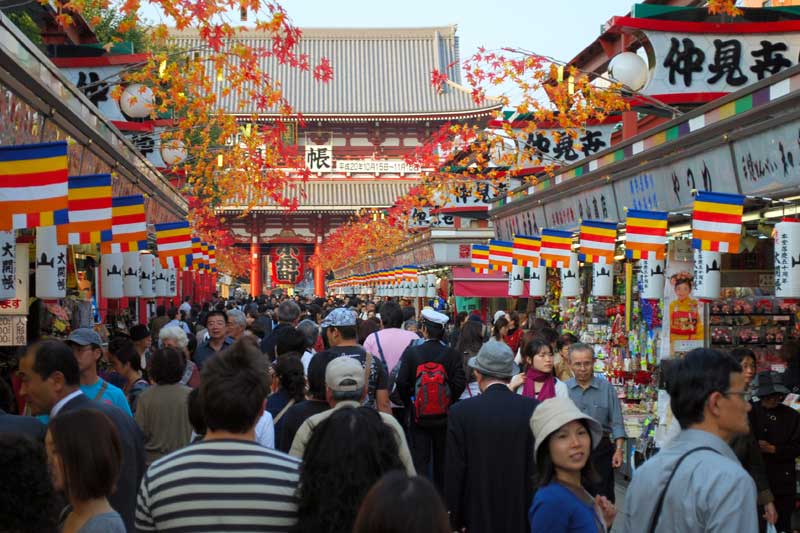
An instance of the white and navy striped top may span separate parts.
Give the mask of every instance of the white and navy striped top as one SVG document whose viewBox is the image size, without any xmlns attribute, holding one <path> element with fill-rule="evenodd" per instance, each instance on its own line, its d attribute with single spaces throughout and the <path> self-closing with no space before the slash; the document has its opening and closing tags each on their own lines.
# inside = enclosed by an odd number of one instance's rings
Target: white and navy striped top
<svg viewBox="0 0 800 533">
<path fill-rule="evenodd" d="M 283 453 L 265 448 L 254 442 L 234 440 L 212 440 L 194 443 L 153 463 L 143 477 L 138 496 L 135 523 L 138 531 L 181 532 L 223 531 L 228 532 L 288 532 L 297 521 L 297 503 L 296 492 L 298 484 L 300 460 Z"/>
</svg>

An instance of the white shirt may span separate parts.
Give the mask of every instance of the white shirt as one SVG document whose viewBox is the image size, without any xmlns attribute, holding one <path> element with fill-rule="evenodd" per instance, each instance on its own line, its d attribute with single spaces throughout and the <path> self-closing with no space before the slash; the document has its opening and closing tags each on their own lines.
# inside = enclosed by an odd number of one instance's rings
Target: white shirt
<svg viewBox="0 0 800 533">
<path fill-rule="evenodd" d="M 78 389 L 63 398 L 55 404 L 51 410 L 50 414 L 50 418 L 54 418 L 67 402 L 68 403 L 72 399 L 84 393 L 79 389 Z"/>
<path fill-rule="evenodd" d="M 255 430 L 256 442 L 265 447 L 275 449 L 275 434 L 273 418 L 270 412 L 265 410 L 255 426 Z"/>
<path fill-rule="evenodd" d="M 191 305 L 187 302 L 183 302 L 179 307 L 179 311 L 184 311 L 187 317 L 188 317 L 191 311 Z"/>
<path fill-rule="evenodd" d="M 302 358 L 301 356 L 301 361 L 304 367 L 304 371 L 307 376 L 308 373 L 308 368 L 311 361 L 316 351 L 312 348 L 303 353 Z"/>
</svg>

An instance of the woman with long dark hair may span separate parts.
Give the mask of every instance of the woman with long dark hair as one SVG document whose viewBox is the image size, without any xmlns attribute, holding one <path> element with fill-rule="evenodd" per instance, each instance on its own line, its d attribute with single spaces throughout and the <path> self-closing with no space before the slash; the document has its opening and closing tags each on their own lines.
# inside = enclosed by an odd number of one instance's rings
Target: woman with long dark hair
<svg viewBox="0 0 800 533">
<path fill-rule="evenodd" d="M 397 442 L 391 428 L 382 421 L 378 412 L 371 408 L 363 407 L 356 408 L 345 407 L 337 409 L 314 429 L 303 456 L 298 493 L 299 500 L 298 513 L 299 521 L 293 531 L 300 533 L 335 533 L 352 531 L 358 510 L 369 489 L 388 471 L 404 469 L 399 457 Z"/>
<path fill-rule="evenodd" d="M 509 330 L 509 321 L 506 316 L 502 316 L 495 321 L 493 328 L 492 337 L 496 340 L 500 342 L 504 342 Z"/>
<path fill-rule="evenodd" d="M 135 414 L 139 395 L 151 385 L 144 377 L 141 366 L 141 357 L 132 341 L 126 338 L 118 337 L 110 341 L 108 350 L 110 362 L 116 372 L 125 378 L 126 382 L 123 388 L 131 408 L 131 412 Z"/>
<path fill-rule="evenodd" d="M 125 533 L 125 526 L 120 516 L 111 506 L 108 499 L 117 481 L 122 460 L 122 449 L 117 429 L 105 414 L 93 409 L 85 409 L 60 414 L 49 422 L 45 443 L 54 489 L 63 492 L 69 504 L 62 514 L 61 533 Z"/>
<path fill-rule="evenodd" d="M 460 399 L 464 399 L 480 395 L 480 390 L 473 374 L 467 363 L 470 358 L 476 355 L 482 346 L 483 334 L 483 324 L 477 321 L 469 320 L 462 327 L 460 333 L 458 343 L 455 348 L 463 357 L 465 372 L 467 379 L 467 385 L 464 391 L 461 395 Z"/>
<path fill-rule="evenodd" d="M 274 427 L 274 434 L 280 436 L 283 425 L 283 416 L 290 407 L 305 400 L 306 384 L 305 369 L 299 356 L 292 354 L 279 356 L 274 366 L 273 387 L 274 391 L 267 399 L 267 410 L 272 416 Z"/>
<path fill-rule="evenodd" d="M 534 453 L 538 477 L 538 484 L 529 513 L 531 532 L 566 533 L 605 533 L 612 523 L 616 514 L 616 508 L 603 496 L 592 497 L 585 487 L 592 486 L 595 476 L 589 460 L 592 449 L 603 439 L 602 426 L 592 418 L 582 413 L 569 398 L 556 398 L 543 403 L 537 407 L 531 419 L 531 426 L 535 440 Z"/>
<path fill-rule="evenodd" d="M 524 345 L 522 355 L 522 359 L 524 367 L 524 372 L 515 376 L 509 386 L 514 390 L 518 390 L 524 396 L 541 401 L 556 397 L 567 398 L 569 394 L 565 383 L 556 378 L 554 372 L 554 359 L 550 345 L 541 339 L 536 338 Z"/>
</svg>

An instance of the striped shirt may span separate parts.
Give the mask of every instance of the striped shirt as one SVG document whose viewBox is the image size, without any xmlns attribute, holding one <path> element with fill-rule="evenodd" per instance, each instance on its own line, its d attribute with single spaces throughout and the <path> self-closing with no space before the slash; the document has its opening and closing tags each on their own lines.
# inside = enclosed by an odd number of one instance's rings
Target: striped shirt
<svg viewBox="0 0 800 533">
<path fill-rule="evenodd" d="M 138 496 L 135 522 L 137 531 L 188 532 L 214 531 L 237 532 L 253 531 L 288 532 L 297 521 L 297 499 L 295 494 L 298 486 L 300 461 L 283 453 L 265 448 L 254 442 L 235 440 L 213 440 L 194 443 L 153 463 L 143 477 Z"/>
</svg>

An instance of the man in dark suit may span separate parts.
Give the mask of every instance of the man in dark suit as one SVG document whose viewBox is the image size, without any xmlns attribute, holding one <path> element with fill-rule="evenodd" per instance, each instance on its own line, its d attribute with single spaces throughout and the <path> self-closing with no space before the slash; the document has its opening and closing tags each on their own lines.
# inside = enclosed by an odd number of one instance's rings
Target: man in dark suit
<svg viewBox="0 0 800 533">
<path fill-rule="evenodd" d="M 7 413 L 0 408 L 0 433 L 12 433 L 25 435 L 38 442 L 43 442 L 46 430 L 45 426 L 35 418 L 27 416 L 20 416 Z"/>
<path fill-rule="evenodd" d="M 270 361 L 274 362 L 277 358 L 275 350 L 279 332 L 283 329 L 294 327 L 297 323 L 301 312 L 299 305 L 295 302 L 291 300 L 286 300 L 279 305 L 277 311 L 277 326 L 266 335 L 261 342 L 260 347 L 261 351 L 269 357 Z"/>
<path fill-rule="evenodd" d="M 30 407 L 33 415 L 48 415 L 52 418 L 63 412 L 85 409 L 96 409 L 109 417 L 118 431 L 123 450 L 123 458 L 115 490 L 109 498 L 110 504 L 121 516 L 129 533 L 134 531 L 134 519 L 137 493 L 145 468 L 144 438 L 142 433 L 132 418 L 116 407 L 90 399 L 81 392 L 79 367 L 71 348 L 63 342 L 49 340 L 39 342 L 29 347 L 19 363 L 19 374 L 22 382 L 20 393 Z M 73 428 L 78 432 L 83 428 Z"/>
<path fill-rule="evenodd" d="M 447 315 L 426 308 L 422 313 L 421 331 L 426 341 L 421 344 L 409 346 L 401 356 L 396 386 L 404 405 L 409 406 L 410 414 L 409 432 L 411 452 L 417 472 L 424 476 L 432 470 L 434 483 L 442 494 L 444 490 L 444 464 L 447 427 L 447 414 L 437 417 L 421 417 L 417 411 L 424 408 L 422 398 L 416 398 L 417 404 L 411 401 L 412 397 L 422 396 L 416 390 L 421 368 L 429 363 L 441 365 L 446 374 L 446 381 L 449 388 L 451 402 L 456 400 L 461 396 L 466 384 L 462 356 L 444 342 L 444 327 L 448 321 Z"/>
<path fill-rule="evenodd" d="M 520 533 L 530 531 L 526 513 L 532 501 L 534 469 L 533 450 L 534 439 L 529 426 L 529 421 L 538 402 L 514 393 L 509 389 L 508 384 L 517 371 L 514 364 L 514 355 L 506 343 L 489 340 L 467 364 L 475 373 L 481 395 L 457 403 L 450 411 L 448 419 L 445 470 L 445 499 L 451 518 L 452 529 L 460 531 L 464 528 L 471 533 L 488 533 L 495 532 Z"/>
</svg>

